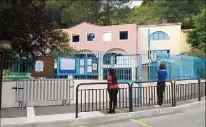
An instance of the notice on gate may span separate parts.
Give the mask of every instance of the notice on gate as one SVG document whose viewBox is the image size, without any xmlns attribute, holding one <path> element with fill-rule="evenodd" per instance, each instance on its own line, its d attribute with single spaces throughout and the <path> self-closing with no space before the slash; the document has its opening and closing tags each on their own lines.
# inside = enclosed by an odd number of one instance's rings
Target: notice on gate
<svg viewBox="0 0 206 127">
<path fill-rule="evenodd" d="M 60 69 L 63 70 L 75 70 L 75 59 L 69 58 L 61 58 L 60 61 Z"/>
<path fill-rule="evenodd" d="M 33 63 L 32 72 L 31 76 L 34 77 L 53 77 L 54 73 L 54 58 L 51 56 L 37 56 L 36 55 L 35 60 Z"/>
<path fill-rule="evenodd" d="M 98 59 L 88 59 L 89 63 L 87 67 L 87 71 L 88 69 L 87 73 L 92 74 L 98 74 Z"/>
<path fill-rule="evenodd" d="M 73 75 L 77 73 L 76 70 L 76 58 L 64 57 L 58 57 L 57 64 L 57 75 Z"/>
</svg>

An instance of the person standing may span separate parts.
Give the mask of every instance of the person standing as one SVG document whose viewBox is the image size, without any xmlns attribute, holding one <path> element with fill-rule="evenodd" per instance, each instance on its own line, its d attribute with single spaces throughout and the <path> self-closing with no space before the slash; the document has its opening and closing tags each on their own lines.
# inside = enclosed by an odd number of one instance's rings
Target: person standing
<svg viewBox="0 0 206 127">
<path fill-rule="evenodd" d="M 157 80 L 158 78 L 157 85 L 157 91 L 158 101 L 158 105 L 155 107 L 160 107 L 163 103 L 163 94 L 165 90 L 166 83 L 165 82 L 166 79 L 168 74 L 167 75 L 165 64 L 160 64 L 159 69 L 157 72 Z"/>
<path fill-rule="evenodd" d="M 115 113 L 115 109 L 117 105 L 117 101 L 118 87 L 117 78 L 115 70 L 110 68 L 109 70 L 109 74 L 107 78 L 108 83 L 107 90 L 108 88 L 109 97 L 110 101 L 109 99 L 109 109 L 108 113 Z"/>
</svg>

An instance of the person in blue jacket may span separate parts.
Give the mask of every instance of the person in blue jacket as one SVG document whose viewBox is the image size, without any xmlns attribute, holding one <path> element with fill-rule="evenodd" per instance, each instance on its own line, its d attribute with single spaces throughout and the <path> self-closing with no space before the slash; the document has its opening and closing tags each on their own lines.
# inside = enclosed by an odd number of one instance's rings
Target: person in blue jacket
<svg viewBox="0 0 206 127">
<path fill-rule="evenodd" d="M 163 103 L 163 94 L 165 90 L 166 83 L 165 82 L 166 79 L 168 74 L 167 75 L 165 64 L 160 64 L 159 69 L 157 72 L 157 80 L 158 78 L 157 85 L 157 91 L 158 101 L 158 105 L 155 107 L 160 107 Z"/>
</svg>

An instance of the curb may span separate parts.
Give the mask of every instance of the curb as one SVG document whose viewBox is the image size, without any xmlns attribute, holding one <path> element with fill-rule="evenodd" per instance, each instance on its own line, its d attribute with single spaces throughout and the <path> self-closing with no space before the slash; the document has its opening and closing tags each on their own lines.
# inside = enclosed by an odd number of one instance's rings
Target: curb
<svg viewBox="0 0 206 127">
<path fill-rule="evenodd" d="M 126 113 L 122 113 L 110 115 L 108 115 L 96 117 L 72 119 L 64 120 L 60 121 L 44 122 L 28 123 L 24 124 L 6 125 L 2 125 L 2 127 L 65 127 L 79 125 L 91 124 L 108 122 L 112 121 L 128 119 L 134 118 L 147 117 L 153 117 L 157 115 L 162 115 L 170 113 L 176 113 L 185 112 L 194 108 L 197 108 L 201 106 L 205 106 L 205 100 L 201 101 L 188 104 L 178 106 L 174 107 L 164 108 L 154 109 L 142 111 Z"/>
</svg>

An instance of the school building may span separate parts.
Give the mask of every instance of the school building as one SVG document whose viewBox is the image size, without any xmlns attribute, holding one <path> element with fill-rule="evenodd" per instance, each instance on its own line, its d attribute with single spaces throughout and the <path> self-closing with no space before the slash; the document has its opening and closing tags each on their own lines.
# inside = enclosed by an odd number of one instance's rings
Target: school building
<svg viewBox="0 0 206 127">
<path fill-rule="evenodd" d="M 125 24 L 123 25 L 100 26 L 95 25 L 84 22 L 83 23 L 67 29 L 63 29 L 64 32 L 68 33 L 68 34 L 70 38 L 70 45 L 77 49 L 78 50 L 87 50 L 92 52 L 93 51 L 97 50 L 102 51 L 119 53 L 132 54 L 139 54 L 148 50 L 149 49 L 148 40 L 150 40 L 150 50 L 154 50 L 158 52 L 160 51 L 163 52 L 169 52 L 173 54 L 177 54 L 181 53 L 182 46 L 181 43 L 181 23 L 168 24 L 150 25 Z M 148 30 L 150 30 L 150 34 L 148 37 Z"/>
<path fill-rule="evenodd" d="M 152 79 L 154 80 L 158 64 L 154 62 L 159 60 L 159 61 L 167 63 L 170 70 L 174 70 L 174 68 L 169 66 L 174 63 L 178 61 L 179 58 L 175 58 L 175 60 L 171 61 L 172 55 L 177 55 L 181 53 L 185 48 L 185 42 L 183 43 L 181 42 L 186 40 L 182 38 L 181 23 L 151 25 L 124 24 L 120 25 L 100 26 L 84 22 L 80 24 L 67 29 L 63 29 L 64 32 L 68 33 L 70 40 L 70 45 L 79 51 L 79 56 L 84 57 L 92 56 L 100 59 L 99 64 L 99 70 L 98 77 L 90 75 L 90 78 L 95 79 L 101 79 L 105 80 L 108 73 L 108 68 L 115 68 L 119 79 L 122 80 L 136 80 L 141 79 L 145 80 Z M 85 76 L 75 76 L 75 79 L 85 79 Z M 177 76 L 174 72 L 170 72 L 172 73 Z M 193 67 L 195 65 L 189 64 Z"/>
</svg>

